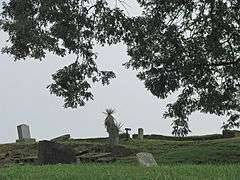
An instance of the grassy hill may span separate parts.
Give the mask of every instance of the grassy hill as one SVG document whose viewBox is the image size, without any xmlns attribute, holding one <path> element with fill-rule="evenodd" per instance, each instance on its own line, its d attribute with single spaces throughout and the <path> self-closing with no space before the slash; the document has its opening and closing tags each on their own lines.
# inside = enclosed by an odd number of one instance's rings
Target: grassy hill
<svg viewBox="0 0 240 180">
<path fill-rule="evenodd" d="M 117 158 L 117 163 L 129 163 L 134 164 L 136 163 L 136 159 L 134 154 L 137 152 L 151 152 L 154 156 L 156 160 L 159 164 L 174 164 L 178 163 L 191 164 L 201 164 L 236 163 L 240 163 L 240 137 L 234 137 L 236 138 L 231 138 L 211 140 L 180 141 L 152 139 L 146 139 L 142 141 L 137 140 L 123 141 L 122 140 L 120 144 L 128 149 L 132 150 L 133 153 L 130 155 Z M 14 143 L 12 144 L 4 144 L 0 145 L 0 164 L 3 157 L 9 156 L 10 158 L 19 157 L 27 158 L 30 157 L 37 157 L 37 143 L 28 144 Z M 107 140 L 105 139 L 77 139 L 60 142 L 72 147 L 77 151 L 81 151 L 87 148 L 94 149 L 98 151 L 103 151 Z"/>
<path fill-rule="evenodd" d="M 153 153 L 158 163 L 163 164 L 188 163 L 192 164 L 196 164 L 223 163 L 240 163 L 240 138 L 231 138 L 227 139 L 210 140 L 204 141 L 174 141 L 152 140 L 147 140 L 143 142 L 136 141 L 125 144 L 129 147 L 135 148 L 141 151 L 145 151 Z"/>
<path fill-rule="evenodd" d="M 132 152 L 130 155 L 118 157 L 116 162 L 112 164 L 96 164 L 92 163 L 71 165 L 53 165 L 41 166 L 35 165 L 9 164 L 6 166 L 1 166 L 4 157 L 8 156 L 9 160 L 16 158 L 27 158 L 36 157 L 38 145 L 37 143 L 24 144 L 18 143 L 0 145 L 0 177 L 1 180 L 55 180 L 73 180 L 77 179 L 102 180 L 112 179 L 127 180 L 131 180 L 135 179 L 139 180 L 152 179 L 195 180 L 201 179 L 222 180 L 230 180 L 239 179 L 240 157 L 240 137 L 210 140 L 196 140 L 200 138 L 198 137 L 191 140 L 181 140 L 181 141 L 157 139 L 146 139 L 142 141 L 137 140 L 121 141 L 121 147 Z M 97 139 L 74 139 L 62 142 L 60 142 L 72 147 L 77 151 L 81 151 L 87 149 L 91 149 L 97 151 L 103 151 L 107 150 L 106 144 L 107 140 L 104 138 L 99 138 Z M 148 168 L 143 168 L 138 165 L 134 154 L 141 151 L 148 152 L 152 152 L 159 165 L 158 167 Z M 199 139 L 207 139 L 202 137 Z"/>
</svg>

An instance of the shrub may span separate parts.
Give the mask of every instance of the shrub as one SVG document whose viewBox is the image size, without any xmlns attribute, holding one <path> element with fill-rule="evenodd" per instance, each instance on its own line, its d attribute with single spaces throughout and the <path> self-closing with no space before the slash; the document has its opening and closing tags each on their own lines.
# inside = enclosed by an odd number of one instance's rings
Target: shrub
<svg viewBox="0 0 240 180">
<path fill-rule="evenodd" d="M 154 139 L 165 140 L 182 141 L 192 141 L 207 140 L 211 140 L 224 138 L 223 135 L 219 134 L 206 135 L 202 136 L 194 136 L 182 137 L 168 136 L 152 134 L 150 135 L 144 135 L 144 139 Z M 138 138 L 138 134 L 133 134 L 133 139 L 137 139 Z"/>
</svg>

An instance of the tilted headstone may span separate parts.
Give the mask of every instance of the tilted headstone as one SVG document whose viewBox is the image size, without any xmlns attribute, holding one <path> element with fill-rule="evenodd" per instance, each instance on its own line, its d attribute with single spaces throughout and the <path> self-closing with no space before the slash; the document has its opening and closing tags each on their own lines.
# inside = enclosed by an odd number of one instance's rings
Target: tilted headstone
<svg viewBox="0 0 240 180">
<path fill-rule="evenodd" d="M 22 125 L 17 126 L 17 128 L 19 140 L 16 141 L 19 142 L 24 141 L 31 142 L 29 141 L 35 142 L 35 139 L 32 139 L 31 136 L 29 126 L 25 124 L 20 124 Z"/>
<path fill-rule="evenodd" d="M 150 153 L 143 152 L 139 153 L 136 155 L 138 160 L 139 164 L 145 167 L 150 167 L 157 166 L 157 163 L 154 158 L 152 154 Z"/>
<path fill-rule="evenodd" d="M 65 145 L 50 141 L 41 141 L 39 142 L 38 153 L 38 163 L 41 164 L 56 164 L 60 163 L 65 164 L 75 163 L 76 161 L 76 155 L 75 151 L 71 148 Z"/>
<path fill-rule="evenodd" d="M 26 139 L 31 139 L 30 130 L 28 125 L 24 124 L 17 126 L 19 140 Z"/>
<path fill-rule="evenodd" d="M 143 140 L 144 134 L 143 128 L 139 128 L 138 131 L 138 138 L 141 140 Z"/>
</svg>

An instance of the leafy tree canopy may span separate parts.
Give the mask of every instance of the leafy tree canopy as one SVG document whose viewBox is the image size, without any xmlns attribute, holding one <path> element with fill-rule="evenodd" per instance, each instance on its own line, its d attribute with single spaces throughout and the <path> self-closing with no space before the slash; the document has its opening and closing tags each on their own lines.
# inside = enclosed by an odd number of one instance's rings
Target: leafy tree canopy
<svg viewBox="0 0 240 180">
<path fill-rule="evenodd" d="M 50 92 L 64 98 L 66 107 L 74 107 L 83 106 L 86 101 L 93 98 L 91 91 L 90 81 L 109 84 L 111 78 L 116 77 L 112 71 L 99 70 L 96 64 L 96 54 L 93 50 L 94 44 L 109 45 L 124 42 L 128 48 L 128 55 L 132 58 L 124 65 L 128 68 L 132 68 L 138 72 L 138 78 L 144 82 L 146 88 L 155 96 L 159 98 L 165 98 L 173 92 L 179 92 L 178 98 L 175 103 L 169 104 L 165 117 L 173 118 L 173 134 L 180 136 L 186 135 L 190 130 L 188 126 L 188 115 L 195 111 L 220 115 L 226 115 L 230 118 L 223 128 L 231 128 L 239 125 L 239 115 L 240 61 L 240 0 L 137 0 L 143 11 L 141 16 L 135 17 L 130 16 L 118 7 L 111 7 L 106 0 L 11 0 L 4 4 L 0 23 L 1 29 L 9 34 L 10 46 L 4 48 L 3 52 L 13 55 L 16 60 L 23 59 L 30 57 L 37 59 L 43 59 L 47 51 L 62 56 L 72 53 L 76 55 L 76 61 L 72 64 L 61 69 L 53 75 L 54 83 L 48 86 Z M 126 2 L 119 0 L 120 4 Z"/>
</svg>

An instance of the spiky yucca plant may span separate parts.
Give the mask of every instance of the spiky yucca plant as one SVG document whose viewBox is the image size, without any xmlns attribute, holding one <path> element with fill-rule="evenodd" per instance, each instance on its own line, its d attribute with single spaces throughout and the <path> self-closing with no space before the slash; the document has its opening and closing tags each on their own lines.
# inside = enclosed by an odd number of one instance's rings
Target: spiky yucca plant
<svg viewBox="0 0 240 180">
<path fill-rule="evenodd" d="M 105 127 L 106 128 L 108 133 L 109 133 L 111 128 L 115 126 L 115 117 L 114 119 L 113 114 L 116 112 L 112 109 L 106 109 L 106 112 L 102 112 L 106 115 L 107 115 L 107 116 L 104 123 Z"/>
<path fill-rule="evenodd" d="M 115 125 L 118 130 L 118 132 L 123 132 L 122 130 L 122 126 L 123 128 L 124 124 L 120 122 L 115 122 Z"/>
<path fill-rule="evenodd" d="M 114 119 L 113 115 L 115 111 L 112 109 L 106 109 L 106 112 L 103 113 L 107 115 L 107 116 L 104 123 L 106 128 L 109 135 L 109 142 L 111 147 L 113 147 L 119 144 L 119 132 L 122 126 L 122 124 L 115 121 L 115 117 Z"/>
</svg>

